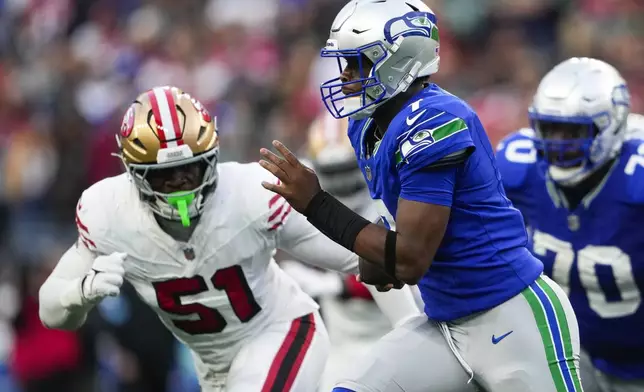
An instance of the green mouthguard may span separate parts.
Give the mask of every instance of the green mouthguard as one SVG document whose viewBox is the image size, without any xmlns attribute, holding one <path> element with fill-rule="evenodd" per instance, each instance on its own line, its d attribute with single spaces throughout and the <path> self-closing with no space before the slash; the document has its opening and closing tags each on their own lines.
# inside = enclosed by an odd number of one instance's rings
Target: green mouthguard
<svg viewBox="0 0 644 392">
<path fill-rule="evenodd" d="M 176 192 L 167 198 L 168 202 L 175 207 L 178 211 L 183 227 L 190 227 L 190 218 L 188 210 L 188 205 L 194 201 L 195 197 L 194 193 Z"/>
</svg>

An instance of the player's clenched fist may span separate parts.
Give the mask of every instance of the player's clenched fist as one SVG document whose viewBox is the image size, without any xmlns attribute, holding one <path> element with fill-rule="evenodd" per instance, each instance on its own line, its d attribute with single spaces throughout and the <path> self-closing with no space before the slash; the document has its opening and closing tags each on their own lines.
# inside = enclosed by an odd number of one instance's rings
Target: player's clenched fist
<svg viewBox="0 0 644 392">
<path fill-rule="evenodd" d="M 128 254 L 115 252 L 109 255 L 101 256 L 97 257 L 94 261 L 91 269 L 83 279 L 81 286 L 81 293 L 85 303 L 96 303 L 108 296 L 118 296 L 123 283 L 125 270 L 124 271 L 123 263 Z"/>
</svg>

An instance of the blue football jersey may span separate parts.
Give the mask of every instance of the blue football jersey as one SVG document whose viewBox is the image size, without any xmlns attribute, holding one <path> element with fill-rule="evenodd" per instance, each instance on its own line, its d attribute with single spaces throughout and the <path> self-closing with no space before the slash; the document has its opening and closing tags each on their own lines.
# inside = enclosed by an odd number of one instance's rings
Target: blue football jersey
<svg viewBox="0 0 644 392">
<path fill-rule="evenodd" d="M 526 249 L 527 235 L 520 212 L 512 207 L 504 192 L 495 161 L 494 153 L 483 127 L 474 111 L 463 101 L 432 84 L 412 98 L 407 106 L 393 119 L 381 140 L 376 143 L 372 150 L 367 148 L 367 141 L 373 136 L 375 125 L 372 119 L 350 121 L 349 135 L 372 197 L 380 207 L 380 214 L 388 227 L 394 230 L 398 198 L 452 207 L 446 232 L 430 268 L 418 284 L 425 306 L 425 313 L 434 320 L 449 321 L 497 306 L 521 292 L 542 273 L 543 264 Z M 430 165 L 466 149 L 473 151 L 465 163 L 436 171 L 425 169 Z"/>
<path fill-rule="evenodd" d="M 644 334 L 640 331 L 644 325 L 644 310 L 641 303 L 644 286 L 644 242 L 641 231 L 644 220 L 644 141 L 635 139 L 629 140 L 623 145 L 620 155 L 600 184 L 585 196 L 576 208 L 569 210 L 566 198 L 548 177 L 545 166 L 537 159 L 532 139 L 534 135 L 531 130 L 522 130 L 504 139 L 498 147 L 497 160 L 507 194 L 517 208 L 523 213 L 530 232 L 529 248 L 544 264 L 544 271 L 567 292 L 578 319 L 582 347 L 589 353 L 597 369 L 624 379 L 644 378 Z"/>
</svg>

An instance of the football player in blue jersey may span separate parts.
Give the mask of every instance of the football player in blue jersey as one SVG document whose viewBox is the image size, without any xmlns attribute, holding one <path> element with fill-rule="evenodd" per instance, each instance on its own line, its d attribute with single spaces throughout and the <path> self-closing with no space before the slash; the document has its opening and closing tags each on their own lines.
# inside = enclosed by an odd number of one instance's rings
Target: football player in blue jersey
<svg viewBox="0 0 644 392">
<path fill-rule="evenodd" d="M 644 242 L 639 231 L 644 214 L 644 144 L 641 138 L 644 126 L 641 115 L 630 114 L 630 100 L 626 83 L 615 68 L 600 60 L 585 58 L 572 58 L 556 66 L 541 81 L 529 112 L 532 127 L 512 134 L 499 144 L 497 158 L 507 195 L 522 212 L 531 233 L 529 249 L 544 263 L 545 272 L 567 292 L 579 321 L 582 350 L 581 369 L 582 383 L 586 392 L 623 392 L 644 390 L 644 315 L 641 292 L 644 288 Z"/>
<path fill-rule="evenodd" d="M 373 199 L 377 200 L 385 227 L 367 222 L 320 188 L 316 174 L 302 165 L 283 144 L 273 142 L 281 157 L 263 148 L 261 165 L 282 180 L 278 185 L 264 184 L 266 188 L 281 194 L 327 236 L 361 256 L 361 278 L 369 284 L 418 284 L 427 314 L 407 320 L 378 342 L 370 355 L 338 382 L 334 392 L 379 392 L 470 391 L 479 386 L 489 392 L 530 392 L 581 391 L 578 368 L 579 344 L 577 320 L 564 290 L 542 274 L 543 264 L 527 250 L 527 233 L 520 212 L 513 207 L 504 192 L 493 149 L 475 112 L 463 101 L 428 81 L 439 68 L 439 36 L 435 14 L 420 0 L 352 0 L 338 13 L 322 56 L 339 61 L 340 76 L 321 85 L 322 97 L 330 113 L 337 118 L 350 117 L 348 134 Z"/>
</svg>

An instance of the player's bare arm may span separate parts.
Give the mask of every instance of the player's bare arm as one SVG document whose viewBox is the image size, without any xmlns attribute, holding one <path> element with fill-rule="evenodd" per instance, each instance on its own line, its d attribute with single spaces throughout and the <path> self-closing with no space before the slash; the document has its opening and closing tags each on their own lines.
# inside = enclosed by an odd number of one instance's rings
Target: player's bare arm
<svg viewBox="0 0 644 392">
<path fill-rule="evenodd" d="M 350 274 L 358 274 L 358 259 L 357 255 L 334 242 L 309 223 L 303 215 L 294 212 L 279 230 L 277 247 L 288 253 L 296 259 L 313 266 Z M 419 314 L 412 292 L 408 287 L 397 286 L 398 290 L 385 294 L 378 291 L 388 291 L 393 288 L 393 284 L 385 285 L 367 286 L 368 290 L 380 309 L 393 325 L 397 325 L 409 318 Z"/>
<path fill-rule="evenodd" d="M 261 165 L 280 179 L 281 184 L 262 183 L 264 187 L 283 196 L 296 210 L 306 215 L 315 226 L 332 239 L 364 258 L 383 268 L 392 276 L 405 283 L 416 284 L 427 270 L 442 239 L 449 218 L 450 208 L 441 206 L 400 199 L 396 232 L 369 222 L 340 203 L 321 189 L 316 174 L 300 162 L 294 154 L 280 142 L 276 141 L 272 144 L 281 153 L 282 158 L 265 148 L 260 151 L 262 156 Z"/>
<path fill-rule="evenodd" d="M 429 268 L 444 235 L 450 215 L 450 207 L 407 200 L 400 198 L 398 202 L 398 210 L 396 222 L 395 277 L 408 284 L 416 284 Z M 353 250 L 361 256 L 383 268 L 386 266 L 385 243 L 389 230 L 382 226 L 371 224 L 363 229 L 358 235 Z"/>
</svg>

